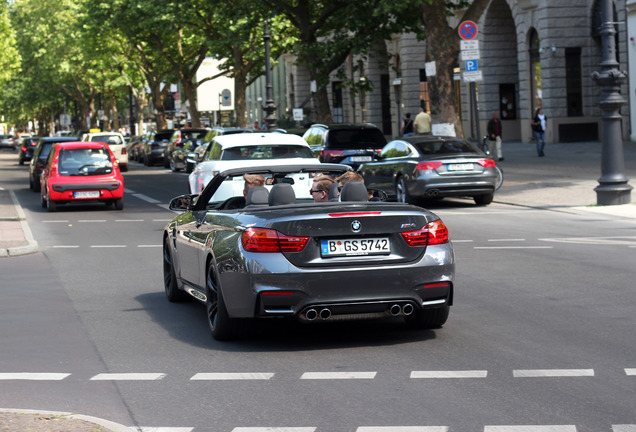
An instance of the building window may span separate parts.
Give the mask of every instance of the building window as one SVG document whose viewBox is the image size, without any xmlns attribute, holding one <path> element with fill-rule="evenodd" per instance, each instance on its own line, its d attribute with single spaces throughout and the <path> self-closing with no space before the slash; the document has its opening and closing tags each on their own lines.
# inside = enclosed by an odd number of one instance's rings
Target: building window
<svg viewBox="0 0 636 432">
<path fill-rule="evenodd" d="M 343 123 L 344 119 L 343 114 L 343 101 L 342 86 L 342 82 L 338 81 L 336 82 L 332 82 L 332 98 L 333 110 L 332 114 L 334 123 Z"/>
<path fill-rule="evenodd" d="M 419 78 L 420 84 L 419 88 L 420 90 L 420 105 L 427 113 L 431 113 L 430 106 L 430 99 L 428 86 L 426 73 L 425 69 L 420 69 L 419 72 L 420 80 Z"/>
<path fill-rule="evenodd" d="M 568 116 L 583 116 L 583 102 L 581 68 L 581 48 L 576 47 L 574 48 L 565 48 L 566 77 L 567 107 Z"/>
<path fill-rule="evenodd" d="M 516 89 L 514 83 L 508 83 L 506 84 L 499 84 L 499 104 L 500 118 L 503 120 L 517 119 L 516 98 Z"/>
</svg>

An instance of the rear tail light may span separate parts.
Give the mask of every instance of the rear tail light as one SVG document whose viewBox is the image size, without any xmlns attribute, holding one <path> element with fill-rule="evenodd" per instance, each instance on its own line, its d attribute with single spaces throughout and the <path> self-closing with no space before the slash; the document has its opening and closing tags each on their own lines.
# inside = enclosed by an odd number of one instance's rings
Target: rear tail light
<svg viewBox="0 0 636 432">
<path fill-rule="evenodd" d="M 26 150 L 28 149 L 24 146 L 21 146 L 21 150 L 24 152 L 28 151 Z"/>
<path fill-rule="evenodd" d="M 125 147 L 124 146 L 121 150 L 121 154 L 123 155 L 127 154 L 127 151 Z"/>
<path fill-rule="evenodd" d="M 401 233 L 401 234 L 409 246 L 415 246 L 413 247 L 422 246 L 443 244 L 449 242 L 449 235 L 448 230 L 444 223 L 439 219 L 428 224 L 420 230 L 405 232 Z"/>
<path fill-rule="evenodd" d="M 421 171 L 430 170 L 434 170 L 438 168 L 442 165 L 442 161 L 434 161 L 430 162 L 421 162 L 417 164 L 417 170 Z"/>
<path fill-rule="evenodd" d="M 496 164 L 494 160 L 492 159 L 481 159 L 477 161 L 480 165 L 486 168 L 492 168 L 496 167 Z"/>
<path fill-rule="evenodd" d="M 344 153 L 344 151 L 342 150 L 323 150 L 323 157 L 341 157 Z"/>
<path fill-rule="evenodd" d="M 249 252 L 260 252 L 264 253 L 281 252 L 299 252 L 303 250 L 310 237 L 296 236 L 287 236 L 275 230 L 260 228 L 250 228 L 242 233 L 241 241 L 244 249 Z"/>
</svg>

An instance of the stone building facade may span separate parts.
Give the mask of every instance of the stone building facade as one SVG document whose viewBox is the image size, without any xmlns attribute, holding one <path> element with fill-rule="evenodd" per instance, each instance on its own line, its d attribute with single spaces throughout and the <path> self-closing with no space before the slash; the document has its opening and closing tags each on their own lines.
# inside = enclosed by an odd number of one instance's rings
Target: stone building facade
<svg viewBox="0 0 636 432">
<path fill-rule="evenodd" d="M 532 137 L 530 121 L 538 107 L 542 107 L 548 118 L 547 135 L 548 142 L 572 142 L 600 139 L 602 123 L 598 104 L 601 94 L 600 88 L 590 77 L 593 72 L 601 69 L 602 54 L 601 41 L 598 29 L 602 21 L 600 15 L 600 0 L 492 0 L 478 22 L 480 58 L 477 62 L 484 78 L 476 86 L 479 125 L 482 136 L 493 112 L 498 111 L 503 122 L 503 140 L 529 141 Z M 377 41 L 364 61 L 362 70 L 353 70 L 352 66 L 359 59 L 350 59 L 344 66 L 350 79 L 372 81 L 374 91 L 350 96 L 348 89 L 341 89 L 334 72 L 329 91 L 334 122 L 371 122 L 382 128 L 387 136 L 398 136 L 400 122 L 406 112 L 417 113 L 420 105 L 429 110 L 427 88 L 435 82 L 429 75 L 435 72 L 434 64 L 425 64 L 427 41 L 418 41 L 413 34 L 401 34 L 388 41 Z M 308 122 L 313 121 L 311 86 L 306 72 L 293 56 L 287 56 L 280 60 L 284 63 L 286 96 L 284 105 L 289 109 L 303 107 Z M 465 137 L 476 135 L 474 112 L 470 104 L 469 84 L 461 80 L 464 62 L 460 61 L 456 69 L 456 94 L 461 106 L 461 120 Z M 626 1 L 636 13 L 636 0 L 615 0 L 615 20 L 617 24 L 617 52 L 621 70 L 628 70 Z M 629 107 L 627 103 L 623 109 L 623 135 L 627 140 L 630 136 Z M 629 92 L 627 83 L 620 89 L 626 100 Z M 433 122 L 440 121 L 432 111 Z M 630 47 L 636 47 L 633 38 Z"/>
</svg>

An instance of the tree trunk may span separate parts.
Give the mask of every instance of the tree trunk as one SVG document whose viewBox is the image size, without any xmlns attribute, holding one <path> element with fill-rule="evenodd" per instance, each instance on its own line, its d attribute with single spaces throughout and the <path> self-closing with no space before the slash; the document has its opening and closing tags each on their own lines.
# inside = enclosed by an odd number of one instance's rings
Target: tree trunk
<svg viewBox="0 0 636 432">
<path fill-rule="evenodd" d="M 246 82 L 247 80 L 245 74 L 241 71 L 235 71 L 234 82 L 234 100 L 235 120 L 237 127 L 246 127 Z"/>
<path fill-rule="evenodd" d="M 201 126 L 198 109 L 196 101 L 196 87 L 190 79 L 183 79 L 182 82 L 183 89 L 185 93 L 185 97 L 188 102 L 188 112 L 190 113 L 191 121 L 191 126 L 194 128 L 200 128 Z"/>
<path fill-rule="evenodd" d="M 151 89 L 151 96 L 152 94 L 154 108 L 156 112 L 156 118 L 157 130 L 163 129 L 167 128 L 166 114 L 165 109 L 165 102 L 166 94 L 169 89 L 170 84 L 165 84 L 163 89 L 160 91 L 161 82 L 155 81 L 150 85 Z"/>
<path fill-rule="evenodd" d="M 112 126 L 115 131 L 119 131 L 120 127 L 119 116 L 116 100 L 115 93 L 112 89 L 109 92 L 110 101 L 112 112 Z"/>
</svg>

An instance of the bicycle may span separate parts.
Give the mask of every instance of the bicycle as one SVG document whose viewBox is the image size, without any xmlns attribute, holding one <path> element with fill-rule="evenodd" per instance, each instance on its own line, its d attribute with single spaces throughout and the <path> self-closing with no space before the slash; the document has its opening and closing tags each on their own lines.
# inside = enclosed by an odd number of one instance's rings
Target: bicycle
<svg viewBox="0 0 636 432">
<path fill-rule="evenodd" d="M 496 183 L 495 190 L 499 190 L 503 183 L 504 179 L 503 171 L 497 164 L 494 158 L 492 158 L 495 163 L 495 169 L 497 173 L 497 179 Z M 486 134 L 481 141 L 478 146 L 487 156 L 491 155 L 488 143 L 488 137 Z"/>
</svg>

